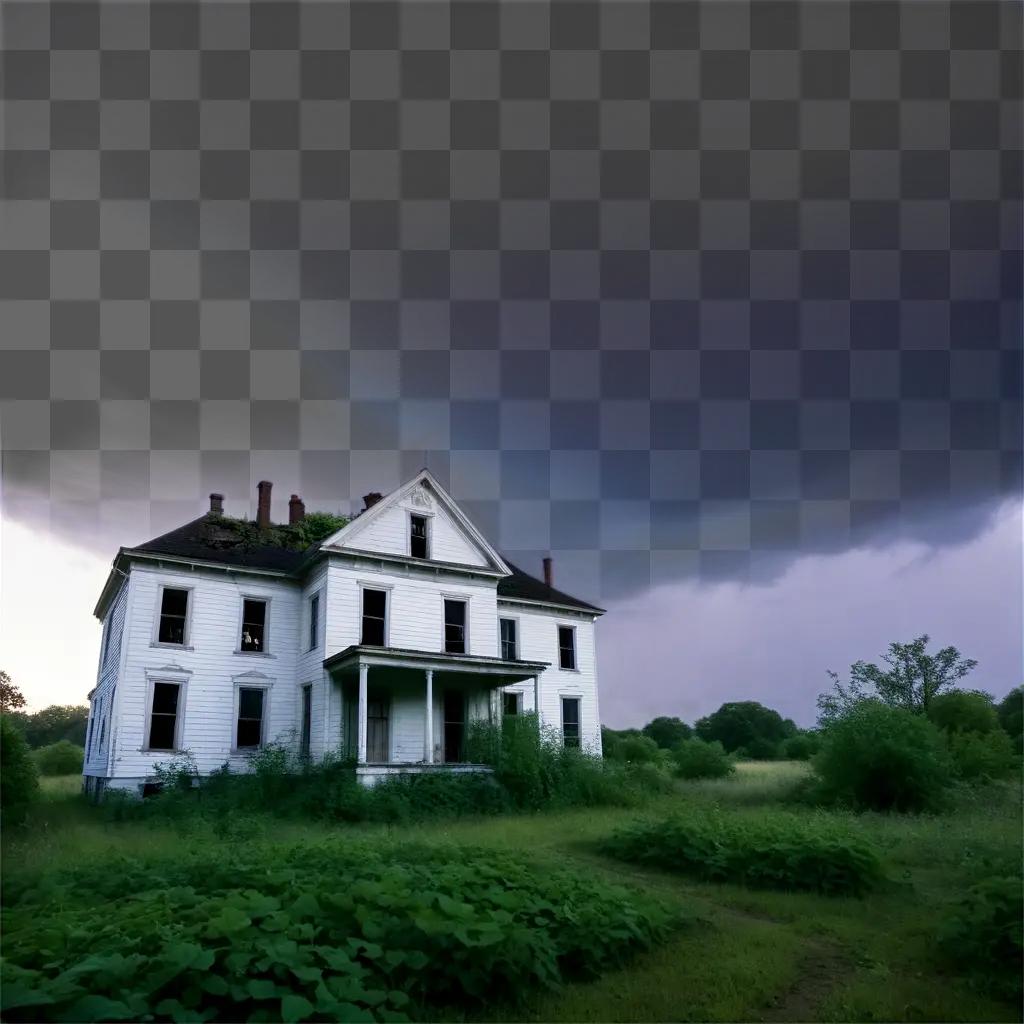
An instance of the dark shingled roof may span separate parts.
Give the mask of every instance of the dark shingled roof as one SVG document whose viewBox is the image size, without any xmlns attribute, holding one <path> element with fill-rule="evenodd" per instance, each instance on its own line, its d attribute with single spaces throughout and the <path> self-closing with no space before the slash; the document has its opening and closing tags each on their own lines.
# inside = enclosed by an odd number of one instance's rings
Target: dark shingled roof
<svg viewBox="0 0 1024 1024">
<path fill-rule="evenodd" d="M 217 563 L 244 568 L 273 570 L 288 573 L 294 572 L 316 546 L 301 550 L 293 550 L 277 544 L 254 544 L 230 525 L 233 521 L 205 515 L 163 535 L 131 549 L 140 552 L 169 555 Z"/>
<path fill-rule="evenodd" d="M 498 597 L 555 603 L 594 612 L 604 611 L 599 608 L 547 585 L 542 581 L 526 573 L 505 558 L 506 563 L 511 571 L 511 575 L 500 579 L 497 588 Z"/>
<path fill-rule="evenodd" d="M 258 544 L 252 541 L 252 534 L 233 526 L 237 521 L 205 515 L 180 527 L 129 550 L 155 555 L 166 555 L 245 568 L 271 570 L 287 573 L 294 573 L 316 549 L 316 543 L 302 551 L 271 543 Z M 506 559 L 512 575 L 499 579 L 496 591 L 499 597 L 553 603 L 599 613 L 601 609 L 547 585 L 542 581 L 526 573 Z"/>
</svg>

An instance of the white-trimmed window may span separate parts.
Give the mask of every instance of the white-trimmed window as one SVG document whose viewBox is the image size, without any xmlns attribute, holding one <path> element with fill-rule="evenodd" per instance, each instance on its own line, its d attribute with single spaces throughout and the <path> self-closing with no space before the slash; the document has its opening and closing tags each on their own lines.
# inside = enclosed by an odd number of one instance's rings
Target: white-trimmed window
<svg viewBox="0 0 1024 1024">
<path fill-rule="evenodd" d="M 512 618 L 499 618 L 500 655 L 503 660 L 518 660 L 518 639 L 517 620 Z"/>
<path fill-rule="evenodd" d="M 522 692 L 518 691 L 507 690 L 503 692 L 503 715 L 522 715 L 523 696 Z"/>
<path fill-rule="evenodd" d="M 409 519 L 410 529 L 410 556 L 414 558 L 429 559 L 429 544 L 428 517 L 411 512 Z"/>
<path fill-rule="evenodd" d="M 581 719 L 581 698 L 564 696 L 561 699 L 561 713 L 563 746 L 567 748 L 579 748 L 581 735 L 580 725 Z"/>
<path fill-rule="evenodd" d="M 446 653 L 463 654 L 467 653 L 466 637 L 467 633 L 467 602 L 463 600 L 444 598 L 444 649 Z"/>
<path fill-rule="evenodd" d="M 238 684 L 236 688 L 236 699 L 235 750 L 249 750 L 261 747 L 265 742 L 266 726 L 269 697 L 269 687 L 262 685 L 248 685 Z"/>
<path fill-rule="evenodd" d="M 179 646 L 186 646 L 188 638 L 188 626 L 190 595 L 190 588 L 163 586 L 160 593 L 160 608 L 156 639 L 158 643 Z"/>
<path fill-rule="evenodd" d="M 319 630 L 320 595 L 318 591 L 310 597 L 309 604 L 309 619 L 308 648 L 310 651 L 315 650 L 318 646 Z"/>
<path fill-rule="evenodd" d="M 577 670 L 576 646 L 576 631 L 574 626 L 559 625 L 558 630 L 559 666 L 562 670 Z"/>
<path fill-rule="evenodd" d="M 184 684 L 174 681 L 155 680 L 151 683 L 149 719 L 147 730 L 147 749 L 154 751 L 173 751 L 179 749 L 179 745 L 184 699 Z"/>
<path fill-rule="evenodd" d="M 361 600 L 362 601 L 360 643 L 364 645 L 375 646 L 387 646 L 387 611 L 388 595 L 387 590 L 366 587 L 362 587 Z"/>
<path fill-rule="evenodd" d="M 244 597 L 242 601 L 242 618 L 239 650 L 244 653 L 265 653 L 267 645 L 269 601 L 265 599 Z"/>
</svg>

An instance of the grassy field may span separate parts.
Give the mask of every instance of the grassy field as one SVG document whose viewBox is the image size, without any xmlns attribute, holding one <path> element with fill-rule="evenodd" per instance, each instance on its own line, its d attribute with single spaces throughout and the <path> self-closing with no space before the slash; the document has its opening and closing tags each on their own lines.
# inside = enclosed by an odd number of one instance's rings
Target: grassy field
<svg viewBox="0 0 1024 1024">
<path fill-rule="evenodd" d="M 616 809 L 591 809 L 411 826 L 332 826 L 248 817 L 211 826 L 110 823 L 77 796 L 78 779 L 45 779 L 45 797 L 26 830 L 8 830 L 4 837 L 5 870 L 41 872 L 118 853 L 156 859 L 169 856 L 183 844 L 280 844 L 311 839 L 387 836 L 525 851 L 539 860 L 579 867 L 614 881 L 632 883 L 693 914 L 693 923 L 668 943 L 601 978 L 530 997 L 523 1008 L 494 1006 L 489 1019 L 576 1021 L 752 1020 L 777 1021 L 833 1020 L 956 1021 L 1021 1020 L 1021 1010 L 959 975 L 937 955 L 936 936 L 951 908 L 992 859 L 1021 859 L 1021 791 L 1017 784 L 989 787 L 944 816 L 839 816 L 873 842 L 883 857 L 888 882 L 863 899 L 749 890 L 738 886 L 697 882 L 604 859 L 593 845 L 618 826 L 640 818 L 662 816 L 685 805 L 717 808 L 727 815 L 770 816 L 807 769 L 794 763 L 747 763 L 730 779 L 679 784 L 678 793 L 657 800 L 639 812 Z"/>
</svg>

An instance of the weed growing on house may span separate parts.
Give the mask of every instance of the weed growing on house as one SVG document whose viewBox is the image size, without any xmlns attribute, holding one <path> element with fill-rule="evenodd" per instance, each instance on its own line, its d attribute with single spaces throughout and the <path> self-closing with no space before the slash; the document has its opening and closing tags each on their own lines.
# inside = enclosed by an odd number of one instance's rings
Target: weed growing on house
<svg viewBox="0 0 1024 1024">
<path fill-rule="evenodd" d="M 478 1006 L 497 999 L 515 1002 L 537 988 L 558 986 L 566 978 L 593 976 L 662 940 L 681 922 L 680 914 L 639 893 L 550 865 L 535 865 L 518 856 L 467 847 L 351 845 L 332 843 L 282 849 L 255 848 L 162 860 L 119 859 L 115 864 L 84 866 L 49 875 L 7 879 L 2 1004 L 5 1020 L 204 1020 L 381 1020 L 438 1019 L 438 1008 Z"/>
<path fill-rule="evenodd" d="M 770 818 L 741 818 L 712 811 L 675 816 L 661 821 L 641 822 L 617 831 L 599 844 L 601 851 L 619 859 L 654 866 L 705 880 L 788 890 L 809 890 L 831 895 L 860 894 L 875 885 L 882 877 L 881 862 L 872 847 L 848 829 L 822 818 L 802 819 L 791 815 L 775 814 Z"/>
</svg>

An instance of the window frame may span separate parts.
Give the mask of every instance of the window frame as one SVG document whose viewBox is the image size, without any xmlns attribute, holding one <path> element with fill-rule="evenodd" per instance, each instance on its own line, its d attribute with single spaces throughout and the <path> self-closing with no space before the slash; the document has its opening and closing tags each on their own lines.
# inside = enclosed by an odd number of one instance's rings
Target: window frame
<svg viewBox="0 0 1024 1024">
<path fill-rule="evenodd" d="M 182 745 L 188 679 L 165 673 L 148 674 L 147 698 L 143 726 L 144 731 L 141 752 L 158 754 L 181 753 L 184 749 Z M 180 688 L 176 705 L 174 743 L 174 748 L 151 748 L 152 710 L 155 687 L 157 683 L 176 685 Z"/>
<path fill-rule="evenodd" d="M 406 551 L 407 556 L 418 561 L 429 561 L 432 556 L 433 529 L 432 524 L 433 516 L 423 511 L 415 511 L 409 510 L 408 515 L 407 546 Z M 412 521 L 416 518 L 423 519 L 425 528 L 425 543 L 426 551 L 423 556 L 413 555 L 412 550 Z"/>
<path fill-rule="evenodd" d="M 270 656 L 271 647 L 270 642 L 271 608 L 272 598 L 261 594 L 242 592 L 239 597 L 238 625 L 236 631 L 236 638 L 237 644 L 234 653 L 245 656 Z M 253 651 L 245 650 L 242 646 L 242 634 L 245 622 L 245 601 L 257 601 L 263 603 L 265 607 L 262 649 Z"/>
<path fill-rule="evenodd" d="M 267 743 L 267 735 L 270 713 L 271 691 L 273 682 L 265 678 L 243 678 L 234 678 L 234 695 L 232 725 L 231 750 L 232 755 L 248 755 L 263 749 Z M 241 705 L 241 693 L 242 689 L 251 690 L 259 690 L 263 692 L 260 737 L 258 744 L 252 746 L 238 747 L 238 728 Z"/>
<path fill-rule="evenodd" d="M 567 700 L 576 702 L 577 718 L 575 725 L 577 731 L 575 744 L 570 748 L 582 750 L 582 695 L 574 693 L 559 693 L 560 707 L 560 732 L 563 748 L 567 748 L 565 729 L 565 703 Z"/>
<path fill-rule="evenodd" d="M 441 631 L 441 653 L 463 656 L 470 654 L 470 597 L 464 594 L 442 592 L 441 597 L 442 602 Z M 447 602 L 461 603 L 464 607 L 463 638 L 463 648 L 462 652 L 449 651 L 447 647 L 447 631 L 446 606 Z"/>
<path fill-rule="evenodd" d="M 520 660 L 520 647 L 521 641 L 520 616 L 498 615 L 498 652 L 502 660 L 511 660 L 516 661 Z M 501 625 L 502 621 L 508 621 L 513 623 L 515 635 L 514 644 L 514 655 L 510 658 L 506 658 L 504 651 L 504 643 L 501 632 Z"/>
<path fill-rule="evenodd" d="M 321 607 L 323 603 L 321 599 L 323 588 L 321 587 L 309 593 L 306 603 L 306 613 L 305 618 L 307 647 L 305 653 L 310 653 L 320 648 L 322 624 L 321 619 Z M 313 613 L 314 601 L 316 605 L 317 613 L 315 619 Z"/>
<path fill-rule="evenodd" d="M 313 723 L 313 682 L 302 683 L 299 689 L 299 751 L 300 757 L 307 759 L 311 758 Z M 308 724 L 305 715 L 307 696 L 309 709 Z M 304 736 L 306 723 L 309 727 L 309 737 Z"/>
<path fill-rule="evenodd" d="M 192 636 L 191 627 L 194 603 L 194 596 L 195 586 L 160 582 L 158 586 L 152 635 L 151 646 L 176 650 L 194 650 L 190 643 Z M 163 595 L 167 589 L 183 591 L 187 593 L 183 643 L 176 643 L 159 640 L 162 613 Z"/>
<path fill-rule="evenodd" d="M 558 665 L 559 671 L 568 672 L 579 672 L 579 655 L 577 631 L 577 627 L 575 624 L 558 622 L 556 625 L 556 649 L 558 656 Z M 562 654 L 561 633 L 562 629 L 567 629 L 571 631 L 572 639 L 572 659 L 573 663 L 570 667 L 562 664 Z"/>
<path fill-rule="evenodd" d="M 524 712 L 524 691 L 512 689 L 504 689 L 502 692 L 502 718 L 510 715 L 521 716 Z M 508 711 L 505 706 L 506 700 L 511 697 L 515 699 L 516 710 L 512 712 Z"/>
<path fill-rule="evenodd" d="M 364 595 L 367 590 L 382 592 L 384 596 L 384 618 L 383 641 L 382 647 L 390 647 L 391 600 L 393 584 L 364 581 L 358 581 L 359 599 L 357 603 L 357 632 L 359 646 L 379 646 L 372 644 L 364 643 L 363 637 L 364 603 Z"/>
</svg>

